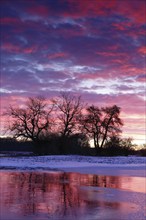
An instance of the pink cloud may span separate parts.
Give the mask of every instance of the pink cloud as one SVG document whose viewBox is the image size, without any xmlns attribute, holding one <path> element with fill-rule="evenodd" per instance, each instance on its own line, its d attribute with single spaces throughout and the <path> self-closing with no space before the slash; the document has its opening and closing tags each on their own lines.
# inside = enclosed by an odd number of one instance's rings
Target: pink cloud
<svg viewBox="0 0 146 220">
<path fill-rule="evenodd" d="M 28 54 L 34 53 L 38 50 L 37 46 L 33 46 L 25 48 L 22 50 L 23 53 Z"/>
<path fill-rule="evenodd" d="M 112 59 L 111 62 L 117 64 L 115 63 L 119 64 L 123 64 L 123 60 L 119 58 L 115 58 L 117 59 Z"/>
<path fill-rule="evenodd" d="M 114 52 L 108 51 L 100 51 L 102 52 L 97 51 L 96 53 L 95 51 L 95 54 L 107 57 L 115 57 L 124 56 L 125 58 L 125 54 L 123 53 L 118 52 L 114 51 L 116 52 L 112 51 Z"/>
<path fill-rule="evenodd" d="M 142 73 L 143 71 L 143 69 L 141 68 L 136 67 L 129 64 L 126 64 L 121 66 L 121 70 L 125 75 L 126 73 L 128 77 L 128 75 L 132 76 L 136 76 Z"/>
<path fill-rule="evenodd" d="M 107 1 L 100 0 L 96 0 L 92 1 L 88 0 L 83 0 L 85 1 L 80 0 L 76 1 L 72 0 L 67 0 L 68 4 L 70 4 L 70 10 L 68 12 L 66 11 L 62 14 L 65 16 L 79 17 L 86 16 L 90 16 L 92 13 L 92 16 L 100 15 L 104 15 L 108 12 L 106 11 L 107 9 L 109 10 L 115 7 L 116 1 L 117 0 L 109 0 L 111 1 L 105 0 Z"/>
<path fill-rule="evenodd" d="M 95 1 L 87 0 L 83 0 L 85 1 L 80 0 L 76 1 L 72 0 L 67 0 L 68 6 L 69 4 L 69 9 L 68 11 L 64 11 L 63 14 L 65 16 L 77 18 L 88 16 L 92 15 L 92 17 L 99 15 L 101 16 L 104 15 L 108 15 L 115 11 L 120 14 L 128 18 L 132 19 L 131 21 L 132 23 L 135 22 L 138 24 L 145 23 L 146 20 L 145 15 L 145 1 L 143 0 L 138 1 L 132 0 L 134 1 L 129 0 L 125 1 L 117 0 L 93 0 Z M 124 29 L 124 25 L 122 23 L 122 26 L 117 26 L 118 30 L 119 28 L 122 30 Z M 126 25 L 130 25 L 130 21 L 129 23 Z"/>
<path fill-rule="evenodd" d="M 2 49 L 10 52 L 15 52 L 16 53 L 20 52 L 20 47 L 9 42 L 5 43 L 3 43 L 1 47 Z"/>
<path fill-rule="evenodd" d="M 143 46 L 139 48 L 138 51 L 140 53 L 143 55 L 146 55 L 146 46 Z"/>
<path fill-rule="evenodd" d="M 5 43 L 3 43 L 1 47 L 3 50 L 10 52 L 18 53 L 22 53 L 29 54 L 37 52 L 38 49 L 36 45 L 33 45 L 29 47 L 23 48 L 17 45 L 13 44 L 9 42 Z"/>
<path fill-rule="evenodd" d="M 112 24 L 114 28 L 121 31 L 125 31 L 126 30 L 132 26 L 132 23 L 130 22 L 122 22 L 118 23 L 114 23 Z"/>
<path fill-rule="evenodd" d="M 109 65 L 109 70 L 105 72 L 109 72 L 114 73 L 114 72 L 120 76 L 137 76 L 141 74 L 145 71 L 143 67 L 141 66 L 137 66 L 134 64 L 130 63 L 131 59 L 131 54 L 129 53 L 116 51 L 116 49 L 115 47 L 115 51 L 112 52 L 112 50 L 103 51 L 99 52 L 95 52 L 96 55 L 98 55 L 102 56 L 102 58 L 105 64 L 108 65 Z M 139 48 L 138 51 L 140 54 L 145 55 L 146 53 L 146 47 L 144 46 L 143 46 Z M 113 64 L 111 68 L 110 69 L 111 64 Z"/>
<path fill-rule="evenodd" d="M 68 56 L 66 53 L 62 52 L 58 52 L 58 53 L 49 54 L 48 57 L 48 59 L 53 59 L 60 58 L 64 58 Z"/>
<path fill-rule="evenodd" d="M 122 1 L 120 2 L 119 0 L 118 4 L 119 2 L 122 3 L 118 5 L 118 12 L 127 17 L 133 19 L 133 22 L 140 23 L 138 24 L 143 23 L 145 23 L 146 21 L 145 13 L 146 13 L 145 9 L 146 7 L 145 0 L 136 1 L 132 1 L 131 0 L 127 1 Z"/>
</svg>

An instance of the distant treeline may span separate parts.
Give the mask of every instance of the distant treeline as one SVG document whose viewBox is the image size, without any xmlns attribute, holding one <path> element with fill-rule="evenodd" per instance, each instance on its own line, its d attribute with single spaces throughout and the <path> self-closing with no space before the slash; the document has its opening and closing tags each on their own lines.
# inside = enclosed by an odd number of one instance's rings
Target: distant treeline
<svg viewBox="0 0 146 220">
<path fill-rule="evenodd" d="M 61 138 L 54 135 L 55 136 L 49 139 L 50 140 L 41 141 L 39 144 L 40 153 L 36 152 L 36 150 L 32 141 L 19 141 L 13 138 L 8 138 L 10 137 L 4 138 L 0 138 L 0 151 L 2 152 L 6 152 L 8 151 L 13 152 L 17 151 L 18 152 L 29 152 L 34 154 L 32 155 L 59 155 L 60 151 L 59 149 Z M 96 156 L 97 152 L 95 148 L 91 148 L 86 139 L 78 134 L 69 138 L 66 141 L 64 148 L 65 149 L 64 154 L 68 155 L 71 154 L 77 155 L 92 156 Z M 130 146 L 124 145 L 120 145 L 110 144 L 108 145 L 98 152 L 98 156 L 126 156 L 131 155 L 146 156 L 146 149 L 144 145 L 140 150 L 135 150 L 132 145 Z"/>
<path fill-rule="evenodd" d="M 49 137 L 38 141 L 35 143 L 32 141 L 27 141 L 29 140 L 23 141 L 25 140 L 19 141 L 14 138 L 8 138 L 10 137 L 4 138 L 0 138 L 0 151 L 16 151 L 33 152 L 36 156 L 36 154 L 43 155 L 57 155 L 61 154 L 60 149 L 61 142 L 63 141 L 63 154 L 70 154 L 89 155 L 93 155 L 95 154 L 95 150 L 94 148 L 90 148 L 88 141 L 84 135 L 80 134 L 78 134 L 72 135 L 67 138 L 64 140 L 62 140 L 62 137 L 56 134 L 51 134 L 53 135 L 49 135 Z"/>
<path fill-rule="evenodd" d="M 26 152 L 33 152 L 33 145 L 32 141 L 19 141 L 15 139 L 10 137 L 5 137 L 7 138 L 0 138 L 0 151 L 17 151 L 21 152 L 19 151 Z"/>
</svg>

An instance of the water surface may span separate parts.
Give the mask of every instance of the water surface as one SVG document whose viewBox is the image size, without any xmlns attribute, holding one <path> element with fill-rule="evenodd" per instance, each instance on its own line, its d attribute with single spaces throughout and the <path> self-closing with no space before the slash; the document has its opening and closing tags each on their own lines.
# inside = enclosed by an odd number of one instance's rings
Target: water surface
<svg viewBox="0 0 146 220">
<path fill-rule="evenodd" d="M 91 175 L 75 173 L 55 172 L 54 171 L 50 172 L 2 171 L 0 175 L 0 180 L 1 216 L 0 220 L 44 220 L 48 219 L 57 220 L 98 220 L 131 220 L 145 220 L 145 215 L 144 211 L 146 203 L 145 196 L 145 177 L 129 177 L 111 176 Z"/>
</svg>

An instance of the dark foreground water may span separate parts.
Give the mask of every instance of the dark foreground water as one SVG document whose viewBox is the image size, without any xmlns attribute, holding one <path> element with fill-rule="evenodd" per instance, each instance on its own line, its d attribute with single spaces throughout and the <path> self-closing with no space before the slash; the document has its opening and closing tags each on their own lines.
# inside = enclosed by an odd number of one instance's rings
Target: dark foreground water
<svg viewBox="0 0 146 220">
<path fill-rule="evenodd" d="M 130 177 L 108 176 L 89 175 L 76 173 L 52 172 L 26 172 L 18 171 L 20 172 L 12 171 L 2 171 L 0 175 L 0 191 L 1 205 L 0 220 L 48 220 L 46 219 L 59 220 L 101 220 L 142 220 L 146 219 L 145 212 L 146 199 L 145 198 L 145 177 Z"/>
</svg>

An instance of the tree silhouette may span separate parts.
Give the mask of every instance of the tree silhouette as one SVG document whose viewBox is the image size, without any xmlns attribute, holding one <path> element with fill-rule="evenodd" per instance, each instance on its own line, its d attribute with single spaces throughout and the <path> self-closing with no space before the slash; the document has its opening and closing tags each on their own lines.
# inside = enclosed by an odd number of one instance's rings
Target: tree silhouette
<svg viewBox="0 0 146 220">
<path fill-rule="evenodd" d="M 119 116 L 120 112 L 120 107 L 119 107 L 115 105 L 111 106 L 113 107 L 108 107 L 102 108 L 102 112 L 104 113 L 103 119 L 101 124 L 102 132 L 101 130 L 102 136 L 102 141 L 100 147 L 102 148 L 104 144 L 108 137 L 110 137 L 110 135 L 115 135 L 120 133 L 121 131 L 120 127 L 123 126 L 123 123 Z"/>
<path fill-rule="evenodd" d="M 48 105 L 45 99 L 41 97 L 32 98 L 28 98 L 28 101 L 26 102 L 26 106 L 21 108 L 19 107 L 10 106 L 6 114 L 10 116 L 11 118 L 9 127 L 9 131 L 12 133 L 14 138 L 26 140 L 31 140 L 34 144 L 37 153 L 45 153 L 49 154 L 54 153 L 59 153 L 64 154 L 72 152 L 76 153 L 81 151 L 83 148 L 83 146 L 88 147 L 88 140 L 93 138 L 94 142 L 94 146 L 97 154 L 109 141 L 111 137 L 120 135 L 121 130 L 121 126 L 124 124 L 119 116 L 121 110 L 119 106 L 114 105 L 110 107 L 104 107 L 100 108 L 93 105 L 86 108 L 86 113 L 83 114 L 83 109 L 85 112 L 85 108 L 80 96 L 74 96 L 69 93 L 62 92 L 58 98 L 52 99 L 52 103 Z M 130 141 L 125 143 L 126 145 L 131 142 Z M 42 152 L 39 152 L 40 148 Z"/>
<path fill-rule="evenodd" d="M 61 136 L 61 150 L 63 153 L 63 145 L 65 145 L 65 140 L 72 134 L 77 132 L 78 130 L 78 126 L 79 118 L 81 114 L 82 108 L 83 110 L 83 105 L 81 101 L 81 97 L 80 96 L 78 97 L 73 96 L 69 93 L 68 93 L 62 92 L 64 93 L 60 93 L 60 97 L 56 99 L 52 100 L 55 105 L 57 109 L 58 121 L 58 129 Z"/>
<path fill-rule="evenodd" d="M 59 121 L 58 122 L 60 126 L 60 132 L 62 136 L 68 136 L 74 132 L 77 131 L 77 123 L 80 115 L 83 108 L 83 106 L 81 102 L 81 98 L 80 96 L 78 97 L 72 96 L 71 94 L 63 92 L 64 93 L 60 93 L 60 97 L 58 99 L 54 99 L 53 101 L 57 108 L 58 112 L 58 117 Z"/>
<path fill-rule="evenodd" d="M 87 114 L 82 116 L 81 121 L 80 120 L 83 132 L 89 135 L 89 137 L 93 139 L 94 141 L 94 146 L 98 152 L 99 149 L 102 149 L 105 143 L 111 135 L 119 134 L 121 131 L 120 127 L 124 124 L 123 123 L 119 116 L 120 112 L 120 107 L 119 107 L 115 105 L 111 107 L 99 108 L 92 105 L 85 110 L 87 110 Z"/>
<path fill-rule="evenodd" d="M 6 113 L 12 117 L 12 119 L 9 126 L 9 130 L 13 133 L 14 138 L 21 138 L 27 140 L 27 139 L 31 140 L 36 144 L 43 138 L 47 136 L 51 130 L 53 121 L 52 122 L 51 113 L 53 109 L 53 105 L 49 107 L 47 105 L 44 98 L 40 97 L 36 97 L 38 98 L 29 98 L 26 104 L 26 108 L 19 108 L 21 107 L 16 108 L 12 106 L 10 106 L 9 111 Z"/>
</svg>

